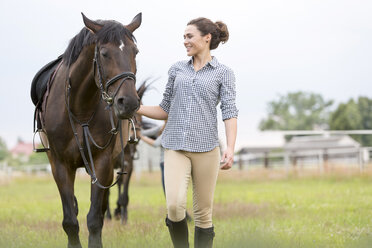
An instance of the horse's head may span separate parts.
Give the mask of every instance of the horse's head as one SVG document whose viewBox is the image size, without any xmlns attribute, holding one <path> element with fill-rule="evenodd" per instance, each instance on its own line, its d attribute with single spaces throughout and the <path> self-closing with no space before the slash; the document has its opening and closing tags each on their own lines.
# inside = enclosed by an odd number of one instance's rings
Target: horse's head
<svg viewBox="0 0 372 248">
<path fill-rule="evenodd" d="M 135 43 L 135 39 L 132 34 L 141 24 L 141 12 L 133 19 L 131 23 L 125 26 L 115 21 L 92 21 L 83 15 L 83 20 L 86 28 L 96 36 L 94 62 L 94 75 L 96 83 L 101 91 L 102 97 L 108 104 L 113 106 L 116 116 L 121 119 L 131 118 L 138 109 L 140 104 L 140 100 L 137 93 L 135 85 L 136 81 L 136 63 L 135 58 L 138 51 L 137 47 Z"/>
</svg>

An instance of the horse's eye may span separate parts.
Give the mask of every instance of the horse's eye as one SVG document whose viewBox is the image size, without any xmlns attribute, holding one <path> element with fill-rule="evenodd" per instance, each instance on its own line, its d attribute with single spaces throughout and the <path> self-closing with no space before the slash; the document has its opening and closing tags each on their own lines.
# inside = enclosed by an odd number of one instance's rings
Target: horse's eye
<svg viewBox="0 0 372 248">
<path fill-rule="evenodd" d="M 103 57 L 107 58 L 109 56 L 108 53 L 107 49 L 101 49 L 100 53 Z"/>
</svg>

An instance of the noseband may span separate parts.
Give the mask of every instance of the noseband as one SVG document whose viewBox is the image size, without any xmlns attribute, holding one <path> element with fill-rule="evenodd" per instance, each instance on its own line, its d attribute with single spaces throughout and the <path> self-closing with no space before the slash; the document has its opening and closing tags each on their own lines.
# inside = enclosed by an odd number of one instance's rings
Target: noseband
<svg viewBox="0 0 372 248">
<path fill-rule="evenodd" d="M 134 73 L 130 72 L 123 72 L 115 76 L 109 80 L 104 84 L 103 83 L 104 79 L 102 75 L 104 75 L 102 67 L 100 63 L 99 56 L 99 48 L 98 44 L 96 44 L 95 49 L 94 60 L 93 58 L 94 66 L 94 76 L 96 73 L 96 67 L 97 69 L 99 83 L 99 87 L 101 91 L 102 98 L 108 105 L 112 105 L 113 104 L 113 100 L 118 92 L 120 88 L 127 79 L 132 79 L 136 84 L 136 77 Z M 122 79 L 119 85 L 112 96 L 110 96 L 108 92 L 108 88 L 118 80 L 119 80 Z"/>
</svg>

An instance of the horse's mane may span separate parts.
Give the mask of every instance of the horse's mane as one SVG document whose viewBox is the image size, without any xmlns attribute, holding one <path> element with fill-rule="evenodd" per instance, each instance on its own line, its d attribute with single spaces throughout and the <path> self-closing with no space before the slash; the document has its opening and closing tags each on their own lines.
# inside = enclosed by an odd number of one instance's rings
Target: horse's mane
<svg viewBox="0 0 372 248">
<path fill-rule="evenodd" d="M 156 81 L 150 81 L 152 82 L 148 83 L 150 79 L 147 79 L 143 81 L 137 90 L 137 93 L 141 101 L 146 91 L 150 89 L 150 85 Z M 144 130 L 152 128 L 156 126 L 157 126 L 157 124 L 150 121 L 145 121 L 147 120 L 142 119 L 141 123 L 142 127 Z M 150 136 L 150 138 L 155 139 L 157 138 L 157 135 L 153 136 Z"/>
<path fill-rule="evenodd" d="M 94 44 L 98 42 L 103 44 L 108 43 L 113 43 L 120 46 L 120 41 L 125 36 L 132 40 L 132 41 L 136 41 L 132 33 L 127 29 L 120 23 L 112 20 L 108 21 L 100 20 L 96 20 L 97 23 L 104 26 L 95 34 L 91 32 L 85 27 L 73 38 L 71 40 L 68 46 L 63 55 L 63 60 L 65 64 L 69 66 L 76 61 L 84 47 Z"/>
<path fill-rule="evenodd" d="M 150 83 L 151 84 L 147 84 L 148 82 L 148 80 L 144 80 L 140 86 L 137 90 L 137 93 L 141 101 L 142 100 L 143 96 L 147 90 L 148 90 L 150 85 L 152 84 Z"/>
</svg>

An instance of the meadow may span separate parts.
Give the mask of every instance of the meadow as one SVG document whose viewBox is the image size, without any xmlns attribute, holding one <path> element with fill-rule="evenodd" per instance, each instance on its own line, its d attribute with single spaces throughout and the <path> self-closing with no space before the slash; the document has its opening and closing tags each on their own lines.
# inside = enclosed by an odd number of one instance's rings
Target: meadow
<svg viewBox="0 0 372 248">
<path fill-rule="evenodd" d="M 237 170 L 221 171 L 215 193 L 214 222 L 216 235 L 214 244 L 215 248 L 271 247 L 372 247 L 372 173 L 367 170 L 363 173 L 356 171 L 336 171 L 320 174 L 316 172 L 295 172 L 286 173 L 281 170 L 250 169 L 242 171 Z M 50 174 L 14 176 L 10 181 L 0 177 L 0 248 L 67 247 L 67 238 L 62 228 L 62 208 L 57 188 Z M 164 221 L 166 210 L 158 172 L 145 172 L 139 177 L 134 174 L 130 187 L 129 222 L 122 226 L 118 220 L 105 221 L 103 232 L 103 245 L 108 248 L 123 247 L 172 247 Z M 88 177 L 83 174 L 77 177 L 75 189 L 79 204 L 80 237 L 83 247 L 87 247 L 88 233 L 86 225 L 86 217 L 89 208 L 90 182 Z M 111 192 L 110 204 L 114 207 L 117 192 L 115 187 Z M 188 211 L 192 213 L 191 188 L 189 189 Z M 190 223 L 190 242 L 192 247 L 193 227 Z"/>
</svg>

